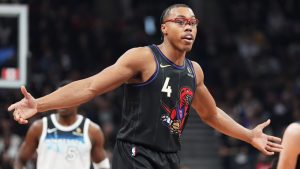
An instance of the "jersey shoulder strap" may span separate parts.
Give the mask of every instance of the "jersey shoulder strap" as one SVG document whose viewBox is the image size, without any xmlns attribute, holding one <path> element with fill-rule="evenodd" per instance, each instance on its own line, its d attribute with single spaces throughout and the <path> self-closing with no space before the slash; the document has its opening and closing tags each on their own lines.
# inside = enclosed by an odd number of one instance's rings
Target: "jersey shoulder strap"
<svg viewBox="0 0 300 169">
<path fill-rule="evenodd" d="M 47 134 L 48 124 L 48 119 L 50 118 L 47 117 L 43 117 L 42 120 L 42 125 L 43 129 L 42 127 L 42 133 L 40 137 L 39 142 L 41 142 L 45 140 Z"/>
<path fill-rule="evenodd" d="M 156 61 L 160 62 L 161 59 L 160 58 L 161 53 L 160 52 L 157 48 L 156 45 L 152 44 L 153 45 L 149 45 L 149 47 L 151 50 L 153 54 L 155 59 L 156 59 Z"/>
<path fill-rule="evenodd" d="M 91 140 L 89 134 L 89 127 L 91 122 L 90 119 L 86 118 L 83 120 L 83 132 L 84 142 L 90 145 L 91 145 Z"/>
</svg>

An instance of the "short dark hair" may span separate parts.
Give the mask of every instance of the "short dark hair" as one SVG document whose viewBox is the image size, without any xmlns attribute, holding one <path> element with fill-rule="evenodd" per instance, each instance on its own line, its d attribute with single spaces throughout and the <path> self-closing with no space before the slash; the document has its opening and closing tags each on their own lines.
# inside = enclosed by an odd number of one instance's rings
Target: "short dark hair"
<svg viewBox="0 0 300 169">
<path fill-rule="evenodd" d="M 185 4 L 174 4 L 170 6 L 165 9 L 162 14 L 160 20 L 160 22 L 162 25 L 166 17 L 167 18 L 168 17 L 171 10 L 175 8 L 182 7 L 191 8 L 191 7 Z"/>
</svg>

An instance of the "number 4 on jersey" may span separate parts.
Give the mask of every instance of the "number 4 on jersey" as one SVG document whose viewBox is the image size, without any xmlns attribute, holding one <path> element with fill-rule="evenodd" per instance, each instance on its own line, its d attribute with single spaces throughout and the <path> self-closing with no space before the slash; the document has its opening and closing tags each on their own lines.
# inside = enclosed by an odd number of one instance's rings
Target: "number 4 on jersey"
<svg viewBox="0 0 300 169">
<path fill-rule="evenodd" d="M 168 77 L 166 77 L 166 79 L 164 83 L 163 87 L 161 91 L 164 92 L 168 93 L 167 94 L 167 97 L 171 97 L 172 90 L 170 85 L 169 87 L 168 85 L 170 78 Z"/>
</svg>

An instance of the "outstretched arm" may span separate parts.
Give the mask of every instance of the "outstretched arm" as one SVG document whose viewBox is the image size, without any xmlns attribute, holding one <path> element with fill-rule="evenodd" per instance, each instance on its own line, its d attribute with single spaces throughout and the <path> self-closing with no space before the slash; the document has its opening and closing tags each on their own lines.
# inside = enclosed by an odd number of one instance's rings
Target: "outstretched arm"
<svg viewBox="0 0 300 169">
<path fill-rule="evenodd" d="M 23 169 L 26 165 L 27 161 L 29 161 L 32 157 L 36 150 L 38 146 L 39 139 L 41 135 L 42 131 L 42 121 L 40 120 L 35 122 L 34 122 L 32 126 L 29 129 L 26 135 L 25 139 L 20 148 L 14 162 L 14 169 Z"/>
<path fill-rule="evenodd" d="M 216 104 L 213 98 L 204 83 L 204 77 L 203 72 L 200 66 L 196 62 L 192 62 L 195 69 L 196 74 L 197 86 L 195 94 L 192 105 L 199 115 L 203 121 L 212 127 L 221 132 L 232 137 L 239 139 L 251 144 L 256 148 L 262 152 L 267 155 L 272 155 L 276 152 L 280 151 L 282 147 L 276 142 L 280 142 L 280 138 L 275 137 L 266 135 L 262 132 L 263 128 L 267 126 L 270 122 L 269 120 L 266 122 L 259 125 L 252 130 L 245 128 L 236 122 L 222 110 L 216 106 Z"/>
<path fill-rule="evenodd" d="M 89 129 L 89 134 L 92 145 L 91 154 L 91 158 L 95 169 L 110 169 L 110 166 L 108 158 L 106 157 L 106 153 L 104 149 L 104 145 L 105 139 L 103 135 L 103 133 L 99 126 L 92 122 L 91 123 Z"/>
<path fill-rule="evenodd" d="M 299 146 L 300 135 L 299 131 L 300 129 L 300 125 L 295 123 L 292 123 L 292 124 L 288 126 L 284 133 L 282 144 L 284 148 L 281 152 L 279 158 L 277 169 L 295 169 L 296 167 L 297 160 L 300 153 L 300 144 Z"/>
<path fill-rule="evenodd" d="M 43 112 L 48 110 L 64 108 L 72 107 L 77 106 L 90 100 L 97 95 L 99 95 L 112 90 L 116 88 L 125 82 L 127 82 L 139 73 L 145 71 L 146 64 L 150 57 L 145 58 L 144 56 L 151 52 L 148 48 L 144 47 L 140 48 L 136 48 L 129 50 L 120 57 L 117 62 L 113 65 L 108 67 L 99 73 L 95 75 L 85 79 L 76 81 L 65 86 L 60 88 L 52 93 L 41 98 L 35 99 L 28 93 L 24 87 L 21 88 L 22 94 L 24 95 L 24 99 L 16 103 L 11 105 L 8 109 L 9 111 L 14 110 L 14 117 L 16 121 L 23 124 L 29 121 L 25 120 L 32 116 L 38 112 Z"/>
<path fill-rule="evenodd" d="M 52 93 L 41 98 L 37 99 L 37 108 L 38 112 L 43 112 L 52 109 L 58 109 L 68 107 L 72 107 L 77 106 L 90 100 L 96 96 L 105 93 L 114 89 L 118 87 L 122 84 L 127 81 L 132 77 L 138 72 L 140 71 L 139 66 L 135 66 L 139 60 L 136 59 L 140 56 L 140 49 L 132 49 L 124 53 L 115 64 L 104 69 L 104 70 L 97 74 L 88 78 L 76 81 L 65 86 Z M 69 99 L 63 99 L 67 97 Z"/>
</svg>

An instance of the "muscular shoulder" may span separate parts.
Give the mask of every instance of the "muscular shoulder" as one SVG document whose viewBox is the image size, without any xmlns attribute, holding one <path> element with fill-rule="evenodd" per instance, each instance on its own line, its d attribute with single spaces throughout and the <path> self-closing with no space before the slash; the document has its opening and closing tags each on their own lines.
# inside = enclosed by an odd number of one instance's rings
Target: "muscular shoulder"
<svg viewBox="0 0 300 169">
<path fill-rule="evenodd" d="M 192 62 L 196 76 L 197 85 L 202 84 L 204 80 L 204 75 L 203 71 L 201 67 L 197 62 L 193 61 Z"/>
<path fill-rule="evenodd" d="M 132 48 L 126 51 L 125 54 L 128 53 L 126 54 L 137 55 L 144 54 L 148 55 L 146 54 L 151 54 L 151 51 L 149 47 L 147 46 L 143 46 L 145 47 L 138 47 Z"/>
<path fill-rule="evenodd" d="M 291 123 L 286 129 L 283 136 L 283 140 L 282 142 L 283 146 L 288 146 L 293 149 L 291 151 L 298 153 L 300 152 L 300 145 L 298 144 L 300 139 L 300 135 L 299 131 L 300 129 L 300 125 L 297 123 Z"/>
<path fill-rule="evenodd" d="M 29 135 L 31 137 L 39 138 L 41 136 L 43 128 L 43 122 L 41 118 L 40 120 L 38 120 L 34 122 L 33 123 L 30 127 L 27 133 L 27 135 Z"/>
<path fill-rule="evenodd" d="M 89 135 L 89 136 L 91 140 L 96 140 L 94 139 L 99 138 L 103 140 L 103 133 L 99 125 L 91 121 L 90 122 L 88 131 Z"/>
<path fill-rule="evenodd" d="M 149 47 L 136 47 L 138 48 L 133 48 L 127 51 L 120 57 L 116 63 L 117 68 L 123 67 L 128 69 L 131 77 L 130 78 L 127 82 L 132 83 L 138 83 L 146 81 L 153 73 L 155 71 L 156 65 L 155 59 L 151 50 Z"/>
<path fill-rule="evenodd" d="M 286 128 L 285 135 L 289 137 L 290 138 L 297 139 L 298 142 L 300 139 L 300 131 L 299 133 L 300 129 L 300 124 L 298 123 L 293 123 L 291 124 Z"/>
<path fill-rule="evenodd" d="M 99 125 L 91 121 L 90 120 L 89 127 L 89 131 L 93 132 L 100 131 L 101 131 L 101 129 Z"/>
<path fill-rule="evenodd" d="M 43 125 L 43 123 L 42 119 L 41 119 L 34 121 L 30 128 L 32 128 L 34 130 L 38 130 L 42 131 Z"/>
<path fill-rule="evenodd" d="M 133 63 L 137 63 L 135 62 L 140 63 L 138 62 L 142 63 L 146 63 L 144 62 L 148 60 L 146 59 L 151 59 L 152 53 L 149 47 L 135 47 L 137 48 L 132 48 L 128 50 L 121 56 L 119 60 L 124 60 L 122 59 L 130 60 L 132 64 Z"/>
</svg>

